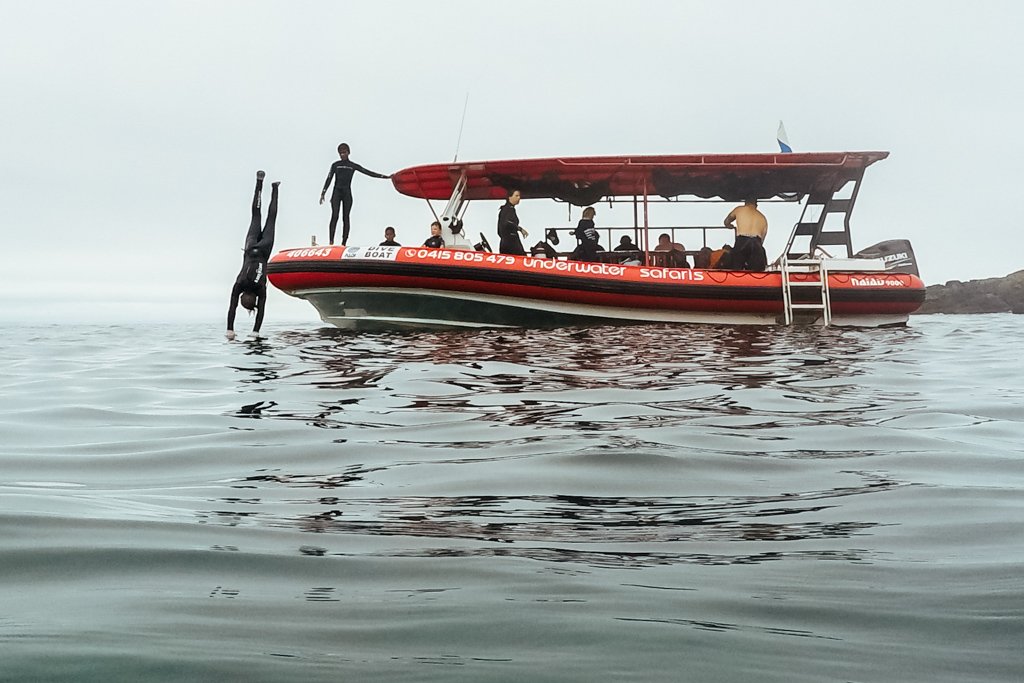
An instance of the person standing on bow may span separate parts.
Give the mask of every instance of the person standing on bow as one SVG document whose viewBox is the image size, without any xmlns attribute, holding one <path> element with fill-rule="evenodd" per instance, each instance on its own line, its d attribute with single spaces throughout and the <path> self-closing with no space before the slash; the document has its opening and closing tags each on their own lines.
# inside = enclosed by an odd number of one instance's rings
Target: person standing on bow
<svg viewBox="0 0 1024 683">
<path fill-rule="evenodd" d="M 520 238 L 520 234 L 524 237 L 528 236 L 528 232 L 519 225 L 519 220 L 515 208 L 521 200 L 521 192 L 517 189 L 508 190 L 506 202 L 499 211 L 497 225 L 497 230 L 500 241 L 499 248 L 499 254 L 525 255 L 526 253 Z"/>
<path fill-rule="evenodd" d="M 236 336 L 233 330 L 237 306 L 239 303 L 250 312 L 256 309 L 256 317 L 253 329 L 254 334 L 259 334 L 264 317 L 267 292 L 266 284 L 267 280 L 266 269 L 274 245 L 277 211 L 279 182 L 272 183 L 272 194 L 265 226 L 261 229 L 261 194 L 265 173 L 261 170 L 256 173 L 256 184 L 251 209 L 251 220 L 245 241 L 243 263 L 232 289 L 228 312 L 226 337 L 232 341 Z"/>
<path fill-rule="evenodd" d="M 336 229 L 340 209 L 343 224 L 342 245 L 346 245 L 350 230 L 350 213 L 353 201 L 351 189 L 351 183 L 354 172 L 358 171 L 370 177 L 386 179 L 391 177 L 368 170 L 349 159 L 350 149 L 348 143 L 341 143 L 338 147 L 339 160 L 333 163 L 327 176 L 320 198 L 320 205 L 324 203 L 327 190 L 333 178 L 334 188 L 331 199 L 331 206 L 332 212 L 329 227 L 329 244 L 334 245 Z"/>
<path fill-rule="evenodd" d="M 767 259 L 763 244 L 768 229 L 767 218 L 758 210 L 756 199 L 747 199 L 743 205 L 735 208 L 728 214 L 724 221 L 725 227 L 735 229 L 736 233 L 735 242 L 730 254 L 728 268 L 736 270 L 764 271 L 767 267 Z"/>
</svg>

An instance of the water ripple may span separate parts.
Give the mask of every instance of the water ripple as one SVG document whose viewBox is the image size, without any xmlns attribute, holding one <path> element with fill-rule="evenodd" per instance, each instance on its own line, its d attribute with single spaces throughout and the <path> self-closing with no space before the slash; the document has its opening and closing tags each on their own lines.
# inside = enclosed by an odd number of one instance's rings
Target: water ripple
<svg viewBox="0 0 1024 683">
<path fill-rule="evenodd" d="M 1007 341 L 1024 333 L 1020 316 L 916 317 L 909 328 L 876 330 L 662 325 L 358 335 L 312 325 L 268 325 L 269 338 L 226 344 L 218 330 L 202 326 L 28 327 L 10 329 L 0 341 L 0 635 L 3 680 L 561 680 L 813 680 L 1016 681 L 1021 670 L 1024 489 L 1024 394 Z"/>
</svg>

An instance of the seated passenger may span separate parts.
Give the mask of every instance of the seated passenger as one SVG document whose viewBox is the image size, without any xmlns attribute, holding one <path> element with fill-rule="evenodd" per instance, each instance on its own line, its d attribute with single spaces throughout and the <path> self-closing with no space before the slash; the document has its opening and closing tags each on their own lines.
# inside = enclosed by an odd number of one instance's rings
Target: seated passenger
<svg viewBox="0 0 1024 683">
<path fill-rule="evenodd" d="M 659 236 L 658 243 L 654 250 L 657 252 L 669 252 L 666 259 L 666 267 L 679 267 L 690 268 L 689 263 L 686 257 L 685 248 L 682 244 L 672 242 L 669 234 L 664 233 Z"/>
<path fill-rule="evenodd" d="M 713 253 L 709 246 L 703 246 L 694 257 L 694 268 L 702 269 L 706 269 L 710 268 L 711 258 Z"/>
<path fill-rule="evenodd" d="M 379 246 L 402 246 L 395 241 L 396 233 L 394 227 L 388 226 L 384 232 L 385 240 L 381 242 Z"/>
<path fill-rule="evenodd" d="M 653 251 L 663 252 L 668 251 L 685 251 L 685 247 L 681 244 L 672 242 L 669 234 L 663 232 L 658 239 L 658 243 Z"/>
<path fill-rule="evenodd" d="M 430 225 L 431 235 L 424 243 L 422 246 L 432 248 L 444 248 L 445 244 L 441 234 L 441 222 L 435 221 Z"/>
<path fill-rule="evenodd" d="M 714 269 L 730 269 L 731 265 L 731 256 L 730 254 L 732 247 L 726 243 L 722 248 L 712 251 L 709 264 L 709 268 Z"/>
<path fill-rule="evenodd" d="M 579 240 L 579 244 L 570 256 L 570 260 L 596 262 L 600 260 L 598 253 L 604 250 L 599 243 L 599 236 L 593 219 L 596 215 L 596 211 L 591 207 L 586 207 L 574 233 Z"/>
<path fill-rule="evenodd" d="M 614 248 L 615 251 L 639 251 L 639 247 L 633 243 L 630 236 L 626 235 L 621 237 L 619 245 Z"/>
</svg>

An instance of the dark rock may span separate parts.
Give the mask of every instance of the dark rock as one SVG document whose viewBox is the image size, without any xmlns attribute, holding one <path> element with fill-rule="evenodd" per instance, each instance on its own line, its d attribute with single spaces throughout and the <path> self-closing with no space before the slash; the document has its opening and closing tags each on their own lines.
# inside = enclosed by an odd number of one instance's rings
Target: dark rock
<svg viewBox="0 0 1024 683">
<path fill-rule="evenodd" d="M 949 281 L 944 285 L 927 286 L 925 301 L 917 313 L 996 313 L 1003 312 L 1024 313 L 1024 269 L 1001 278 L 992 278 L 963 282 L 956 280 Z"/>
</svg>

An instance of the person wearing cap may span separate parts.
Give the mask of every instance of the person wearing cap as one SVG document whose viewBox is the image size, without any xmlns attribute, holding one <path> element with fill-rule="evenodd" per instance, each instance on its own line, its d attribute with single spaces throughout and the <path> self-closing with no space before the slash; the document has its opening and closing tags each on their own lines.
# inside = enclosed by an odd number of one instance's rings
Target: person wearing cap
<svg viewBox="0 0 1024 683">
<path fill-rule="evenodd" d="M 337 148 L 340 159 L 332 164 L 324 184 L 319 203 L 323 205 L 327 190 L 333 179 L 334 187 L 331 199 L 331 206 L 332 212 L 329 224 L 329 244 L 334 245 L 337 223 L 340 210 L 343 223 L 342 245 L 346 245 L 350 230 L 350 213 L 353 201 L 351 190 L 351 183 L 354 173 L 358 171 L 370 177 L 386 179 L 390 176 L 370 171 L 349 159 L 350 147 L 347 143 L 341 143 Z"/>
<path fill-rule="evenodd" d="M 731 251 L 729 267 L 735 270 L 764 271 L 767 266 L 767 259 L 763 244 L 768 228 L 767 218 L 757 209 L 757 202 L 755 198 L 746 199 L 744 204 L 731 210 L 723 222 L 725 227 L 734 229 L 736 233 L 735 242 Z"/>
<path fill-rule="evenodd" d="M 251 209 L 251 220 L 244 245 L 243 265 L 232 288 L 227 317 L 227 326 L 226 337 L 230 340 L 235 339 L 234 324 L 237 306 L 240 304 L 251 313 L 256 310 L 256 317 L 252 333 L 258 335 L 264 318 L 267 289 L 266 267 L 273 249 L 277 213 L 279 181 L 272 183 L 272 194 L 265 226 L 261 230 L 261 194 L 265 172 L 261 170 L 256 173 L 256 184 Z"/>
</svg>

